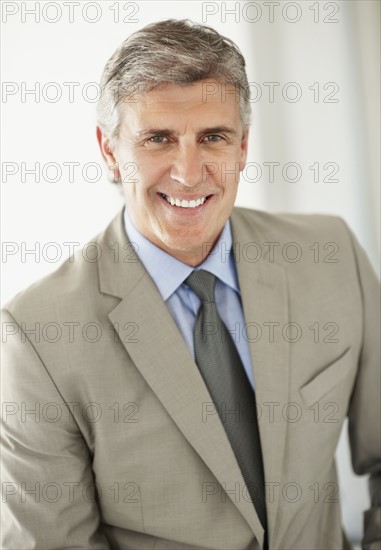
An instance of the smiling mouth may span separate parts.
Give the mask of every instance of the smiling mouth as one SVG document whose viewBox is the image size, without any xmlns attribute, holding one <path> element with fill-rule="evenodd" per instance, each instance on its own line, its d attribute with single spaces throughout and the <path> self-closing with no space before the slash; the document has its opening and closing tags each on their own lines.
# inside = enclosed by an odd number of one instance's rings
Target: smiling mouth
<svg viewBox="0 0 381 550">
<path fill-rule="evenodd" d="M 167 202 L 173 206 L 179 207 L 182 208 L 196 208 L 204 204 L 212 195 L 210 195 L 190 200 L 190 201 L 182 199 L 182 200 L 177 198 L 171 197 L 162 193 L 159 193 Z"/>
</svg>

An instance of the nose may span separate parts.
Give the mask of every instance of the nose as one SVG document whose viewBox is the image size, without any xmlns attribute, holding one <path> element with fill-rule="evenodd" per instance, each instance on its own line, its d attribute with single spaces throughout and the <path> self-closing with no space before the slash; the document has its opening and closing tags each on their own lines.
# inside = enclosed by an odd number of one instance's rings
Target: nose
<svg viewBox="0 0 381 550">
<path fill-rule="evenodd" d="M 176 150 L 170 170 L 170 175 L 171 179 L 187 187 L 195 187 L 203 182 L 203 164 L 201 156 L 201 152 L 198 148 L 197 144 L 192 144 L 188 143 L 186 144 L 181 144 Z"/>
</svg>

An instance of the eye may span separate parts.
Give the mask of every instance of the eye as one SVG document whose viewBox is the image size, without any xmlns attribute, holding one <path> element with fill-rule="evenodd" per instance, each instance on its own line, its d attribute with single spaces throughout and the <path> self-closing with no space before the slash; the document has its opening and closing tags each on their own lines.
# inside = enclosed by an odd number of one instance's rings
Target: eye
<svg viewBox="0 0 381 550">
<path fill-rule="evenodd" d="M 165 143 L 169 140 L 168 139 L 166 136 L 157 134 L 159 135 L 154 135 L 149 138 L 148 137 L 148 142 L 152 143 L 156 143 L 160 144 Z"/>
<path fill-rule="evenodd" d="M 216 142 L 217 143 L 223 141 L 224 139 L 223 137 L 217 134 L 210 134 L 212 135 L 208 135 L 203 138 L 206 142 L 210 142 L 212 143 Z"/>
</svg>

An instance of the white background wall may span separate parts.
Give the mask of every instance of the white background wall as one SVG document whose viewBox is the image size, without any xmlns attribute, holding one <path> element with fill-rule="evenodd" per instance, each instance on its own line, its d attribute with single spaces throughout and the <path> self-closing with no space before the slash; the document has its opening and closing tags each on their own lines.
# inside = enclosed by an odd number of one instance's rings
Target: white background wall
<svg viewBox="0 0 381 550">
<path fill-rule="evenodd" d="M 85 2 L 2 2 L 3 97 L 2 102 L 2 212 L 3 270 L 2 303 L 28 285 L 55 269 L 69 254 L 68 242 L 84 244 L 105 227 L 122 205 L 122 197 L 100 172 L 103 167 L 95 138 L 95 101 L 97 90 L 93 84 L 98 82 L 104 65 L 114 50 L 126 36 L 150 22 L 168 18 L 187 18 L 210 25 L 236 42 L 245 54 L 253 96 L 253 119 L 247 173 L 242 180 L 237 200 L 238 205 L 274 211 L 325 212 L 342 216 L 354 231 L 377 269 L 379 262 L 379 83 L 380 79 L 379 0 L 318 1 L 281 2 Z M 365 480 L 351 476 L 347 440 L 344 432 L 339 448 L 341 491 L 346 528 L 354 540 L 359 540 L 362 527 L 361 513 L 368 505 Z M 268 163 L 277 162 L 271 182 Z M 40 182 L 29 172 L 36 164 Z M 314 181 L 313 165 L 319 168 L 319 181 Z M 71 178 L 69 163 L 78 163 Z M 25 254 L 25 249 L 36 249 L 36 255 Z M 22 93 L 36 88 L 37 94 Z M 335 166 L 336 174 L 326 181 Z M 26 11 L 36 9 L 38 15 Z M 58 243 L 50 248 L 46 243 Z"/>
</svg>

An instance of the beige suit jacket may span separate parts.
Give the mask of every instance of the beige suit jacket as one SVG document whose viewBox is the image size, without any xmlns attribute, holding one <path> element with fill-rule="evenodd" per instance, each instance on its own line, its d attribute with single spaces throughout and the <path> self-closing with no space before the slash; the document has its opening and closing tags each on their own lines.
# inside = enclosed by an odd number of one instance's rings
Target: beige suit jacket
<svg viewBox="0 0 381 550">
<path fill-rule="evenodd" d="M 2 328 L 3 354 L 2 381 L 3 396 L 2 461 L 3 513 L 2 548 L 15 549 L 261 549 L 263 531 L 221 423 L 197 367 L 153 281 L 140 262 L 126 236 L 121 212 L 84 252 L 79 251 L 52 274 L 20 293 L 4 307 Z M 326 216 L 276 215 L 235 208 L 231 215 L 234 249 L 246 325 L 238 328 L 235 337 L 249 340 L 256 394 L 266 483 L 266 496 L 270 550 L 350 549 L 342 528 L 339 487 L 334 457 L 343 421 L 348 416 L 353 467 L 358 474 L 371 474 L 372 509 L 366 511 L 364 549 L 380 548 L 380 466 L 379 284 L 363 251 L 341 219 Z"/>
</svg>

